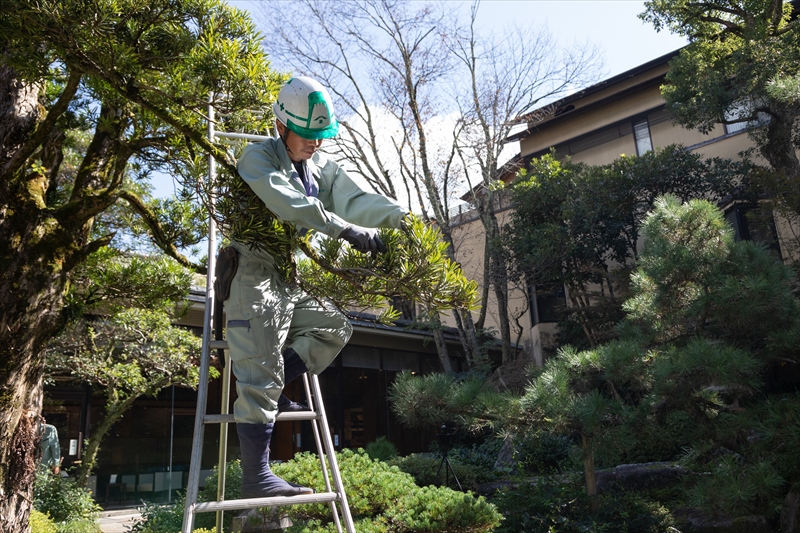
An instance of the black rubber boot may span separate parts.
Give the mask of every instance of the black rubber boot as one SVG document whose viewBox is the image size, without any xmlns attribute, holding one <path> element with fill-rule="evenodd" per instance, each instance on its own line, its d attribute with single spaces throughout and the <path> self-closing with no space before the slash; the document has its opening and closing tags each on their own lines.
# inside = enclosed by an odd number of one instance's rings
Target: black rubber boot
<svg viewBox="0 0 800 533">
<path fill-rule="evenodd" d="M 284 364 L 284 382 L 286 385 L 308 371 L 308 369 L 303 361 L 297 353 L 291 348 L 286 348 L 282 353 Z"/>
<path fill-rule="evenodd" d="M 305 405 L 301 403 L 295 402 L 291 400 L 287 397 L 285 395 L 281 394 L 277 404 L 278 412 L 297 412 L 310 411 L 310 409 Z"/>
<path fill-rule="evenodd" d="M 241 449 L 241 462 L 242 474 L 241 499 L 262 497 L 291 496 L 314 493 L 313 489 L 292 484 L 273 474 L 269 466 L 269 447 L 273 430 L 274 424 L 250 424 L 236 423 Z"/>
<path fill-rule="evenodd" d="M 286 385 L 308 371 L 307 367 L 298 354 L 291 348 L 286 348 L 282 353 L 284 361 L 284 384 Z M 309 411 L 310 409 L 304 404 L 291 401 L 289 398 L 282 394 L 278 402 L 278 412 L 292 412 Z"/>
</svg>

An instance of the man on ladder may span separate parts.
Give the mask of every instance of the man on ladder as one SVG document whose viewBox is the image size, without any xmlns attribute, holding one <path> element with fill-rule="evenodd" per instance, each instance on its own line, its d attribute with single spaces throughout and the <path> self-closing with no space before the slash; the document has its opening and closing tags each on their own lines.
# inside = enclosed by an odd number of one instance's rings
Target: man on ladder
<svg viewBox="0 0 800 533">
<path fill-rule="evenodd" d="M 220 253 L 218 272 L 219 293 L 226 305 L 228 341 L 232 371 L 236 377 L 238 397 L 234 405 L 234 415 L 241 447 L 242 484 L 241 498 L 288 496 L 312 493 L 312 489 L 291 484 L 272 473 L 268 464 L 270 440 L 278 411 L 302 408 L 282 396 L 284 386 L 307 371 L 318 375 L 332 362 L 350 338 L 353 328 L 342 313 L 291 285 L 282 273 L 294 250 L 286 250 L 286 257 L 267 252 L 251 234 L 238 234 L 233 230 L 232 246 Z M 375 253 L 387 251 L 375 228 L 399 228 L 408 211 L 389 198 L 361 190 L 337 163 L 321 156 L 318 152 L 323 140 L 337 136 L 338 126 L 329 94 L 320 83 L 308 77 L 295 77 L 284 85 L 273 108 L 279 137 L 247 146 L 237 162 L 238 173 L 262 202 L 263 220 L 275 218 L 300 230 L 314 230 L 330 237 L 343 239 L 358 251 Z M 260 235 L 258 239 L 269 239 L 270 235 Z M 253 217 L 252 207 L 245 216 Z"/>
</svg>

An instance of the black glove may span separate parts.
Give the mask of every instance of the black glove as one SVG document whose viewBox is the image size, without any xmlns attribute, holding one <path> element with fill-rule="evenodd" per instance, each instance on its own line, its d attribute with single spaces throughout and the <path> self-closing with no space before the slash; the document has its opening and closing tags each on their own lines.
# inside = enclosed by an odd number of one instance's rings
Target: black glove
<svg viewBox="0 0 800 533">
<path fill-rule="evenodd" d="M 349 225 L 340 233 L 339 238 L 345 240 L 355 249 L 362 252 L 374 252 L 385 253 L 387 249 L 385 245 L 378 236 L 378 230 L 374 228 L 367 228 L 355 225 Z"/>
<path fill-rule="evenodd" d="M 401 220 L 400 227 L 401 231 L 407 235 L 410 235 L 411 227 L 413 220 L 413 215 L 410 213 L 406 213 Z"/>
</svg>

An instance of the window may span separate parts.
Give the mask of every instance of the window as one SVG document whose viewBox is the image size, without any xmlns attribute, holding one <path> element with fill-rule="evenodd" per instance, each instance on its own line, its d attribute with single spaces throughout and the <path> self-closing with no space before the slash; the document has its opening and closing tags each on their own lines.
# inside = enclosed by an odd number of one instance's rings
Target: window
<svg viewBox="0 0 800 533">
<path fill-rule="evenodd" d="M 566 307 L 566 297 L 563 284 L 559 283 L 548 283 L 529 288 L 530 296 L 532 325 L 548 322 L 557 322 L 561 317 Z"/>
<path fill-rule="evenodd" d="M 647 118 L 644 118 L 633 122 L 633 130 L 636 146 L 637 155 L 640 156 L 653 149 Z"/>
<path fill-rule="evenodd" d="M 759 209 L 755 205 L 744 203 L 736 203 L 725 210 L 725 217 L 729 223 L 733 227 L 735 240 L 749 240 L 766 246 L 778 259 L 782 258 L 774 220 L 771 213 Z"/>
<path fill-rule="evenodd" d="M 751 120 L 755 103 L 752 99 L 747 98 L 734 103 L 724 114 L 725 120 L 734 122 L 724 125 L 726 134 L 732 134 L 744 131 L 751 127 L 763 125 L 769 123 L 769 116 L 763 113 L 759 112 L 755 120 Z M 740 118 L 744 120 L 736 120 Z"/>
</svg>

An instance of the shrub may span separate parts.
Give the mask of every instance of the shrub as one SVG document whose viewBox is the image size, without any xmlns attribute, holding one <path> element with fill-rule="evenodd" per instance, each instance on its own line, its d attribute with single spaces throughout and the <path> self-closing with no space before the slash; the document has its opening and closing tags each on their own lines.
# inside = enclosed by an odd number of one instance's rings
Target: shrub
<svg viewBox="0 0 800 533">
<path fill-rule="evenodd" d="M 58 533 L 101 533 L 99 526 L 95 520 L 89 519 L 77 519 L 73 520 L 69 520 L 64 522 L 60 522 L 56 524 Z"/>
<path fill-rule="evenodd" d="M 139 509 L 142 518 L 129 527 L 128 533 L 179 533 L 182 527 L 185 504 L 185 494 L 180 494 L 173 504 L 159 504 L 142 501 L 143 505 Z M 199 513 L 195 515 L 194 533 L 214 533 L 216 529 L 216 513 Z M 223 525 L 225 531 L 230 531 L 233 518 L 239 512 L 225 512 Z M 212 500 L 206 499 L 208 492 L 208 483 L 198 496 L 199 501 L 216 501 L 216 480 L 215 480 Z M 230 493 L 226 490 L 226 499 L 238 499 L 240 483 L 236 483 L 236 490 Z M 229 462 L 228 468 L 232 467 Z"/>
<path fill-rule="evenodd" d="M 34 508 L 39 511 L 48 515 L 55 523 L 88 521 L 93 523 L 97 520 L 101 507 L 93 501 L 90 490 L 77 485 L 73 479 L 50 474 L 48 470 L 39 469 L 36 474 L 34 490 Z"/>
<path fill-rule="evenodd" d="M 366 453 L 371 459 L 376 460 L 387 461 L 397 456 L 397 452 L 395 446 L 383 436 L 381 436 L 375 441 L 366 446 Z"/>
<path fill-rule="evenodd" d="M 570 462 L 570 451 L 573 444 L 569 437 L 543 431 L 525 437 L 519 445 L 519 453 L 520 465 L 526 472 L 538 474 L 550 474 L 563 472 Z"/>
<path fill-rule="evenodd" d="M 177 500 L 175 504 L 158 504 L 150 502 L 143 502 L 143 505 L 138 509 L 142 518 L 133 523 L 130 527 L 129 533 L 176 533 L 181 531 L 184 506 L 182 497 Z M 198 517 L 203 516 L 198 513 Z"/>
<path fill-rule="evenodd" d="M 446 474 L 446 465 L 442 465 L 442 458 L 425 454 L 412 454 L 408 456 L 394 459 L 390 463 L 406 473 L 412 476 L 417 486 L 426 486 L 431 485 L 444 486 L 447 479 Z M 451 458 L 450 462 L 453 472 L 458 479 L 463 490 L 477 491 L 479 482 L 483 482 L 483 478 L 479 481 L 477 476 L 478 470 L 474 467 L 462 464 L 456 458 Z M 448 487 L 454 489 L 459 488 L 451 474 L 447 483 Z M 492 476 L 491 473 L 484 477 Z"/>
<path fill-rule="evenodd" d="M 34 509 L 30 512 L 29 523 L 31 529 L 31 533 L 59 533 L 55 523 L 50 519 L 48 515 Z"/>
<path fill-rule="evenodd" d="M 396 467 L 369 457 L 364 450 L 355 451 L 345 450 L 337 454 L 340 470 L 358 533 L 423 533 L 436 531 L 469 532 L 492 531 L 502 518 L 494 506 L 484 499 L 443 488 L 431 488 L 422 489 L 415 484 L 413 478 Z M 183 501 L 180 497 L 173 506 L 146 504 L 141 508 L 142 519 L 132 527 L 130 533 L 176 533 L 180 531 L 183 514 Z M 289 481 L 313 488 L 318 492 L 324 492 L 325 488 L 318 457 L 310 453 L 297 454 L 292 461 L 271 465 L 275 474 Z M 288 529 L 291 533 L 334 532 L 330 504 L 305 504 L 284 509 L 293 520 L 295 525 Z M 229 464 L 226 488 L 226 499 L 238 498 L 241 471 L 237 461 Z M 212 476 L 199 499 L 216 499 L 216 480 Z M 200 521 L 207 517 L 213 520 L 213 513 L 197 514 L 196 527 L 205 527 Z M 225 513 L 232 518 L 236 513 Z"/>
<path fill-rule="evenodd" d="M 415 484 L 412 477 L 399 469 L 384 462 L 372 460 L 362 449 L 357 452 L 345 450 L 337 455 L 342 476 L 352 513 L 358 521 L 357 531 L 375 533 L 452 531 L 465 532 L 491 531 L 503 519 L 495 508 L 484 499 L 443 488 L 421 488 Z M 308 453 L 295 456 L 294 460 L 274 466 L 273 471 L 285 479 L 323 491 L 324 487 L 317 457 Z M 324 504 L 293 507 L 287 511 L 296 522 L 290 532 L 326 531 L 331 518 L 330 507 Z"/>
<path fill-rule="evenodd" d="M 310 520 L 303 523 L 297 523 L 286 531 L 290 533 L 339 533 L 334 523 L 324 523 L 319 520 Z M 359 533 L 389 533 L 389 529 L 383 518 L 374 519 L 369 518 L 354 521 L 355 530 Z"/>
<path fill-rule="evenodd" d="M 451 448 L 449 455 L 451 464 L 456 463 L 468 468 L 477 483 L 484 483 L 494 481 L 500 477 L 502 473 L 495 471 L 494 467 L 503 444 L 503 440 L 498 438 L 488 438 L 479 444 L 468 446 L 462 446 Z"/>
<path fill-rule="evenodd" d="M 646 500 L 637 494 L 627 492 L 613 493 L 604 493 L 599 496 L 599 512 L 594 516 L 590 513 L 584 487 L 579 483 L 559 483 L 541 479 L 539 483 L 521 485 L 515 489 L 498 492 L 491 500 L 506 518 L 497 532 L 516 533 L 523 531 L 557 531 L 561 533 L 660 533 L 669 531 L 673 523 L 671 515 L 660 504 Z"/>
<path fill-rule="evenodd" d="M 397 504 L 386 513 L 389 523 L 395 526 L 389 531 L 468 533 L 486 531 L 493 531 L 503 518 L 494 506 L 481 497 L 476 498 L 471 494 L 463 494 L 446 488 L 429 486 L 406 494 Z"/>
</svg>

